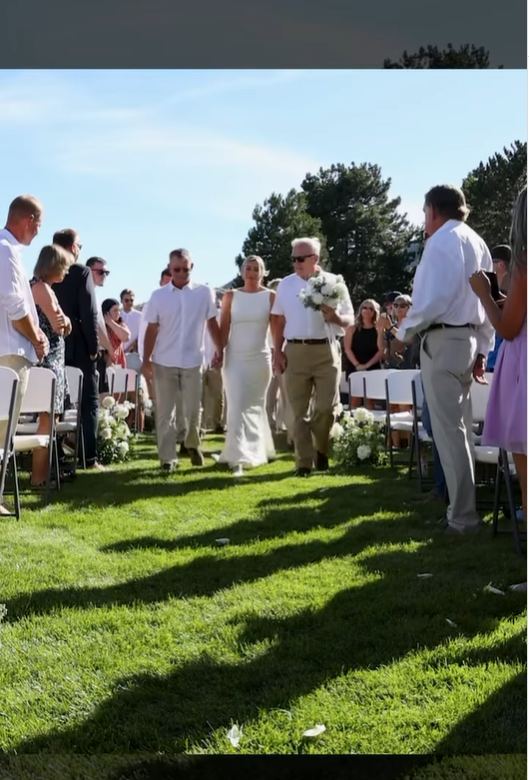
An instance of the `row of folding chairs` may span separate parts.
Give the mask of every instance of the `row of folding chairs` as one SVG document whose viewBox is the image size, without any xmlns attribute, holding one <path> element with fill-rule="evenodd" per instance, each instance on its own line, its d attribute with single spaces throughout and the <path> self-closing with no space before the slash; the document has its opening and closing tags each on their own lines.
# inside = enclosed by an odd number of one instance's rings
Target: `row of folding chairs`
<svg viewBox="0 0 529 780">
<path fill-rule="evenodd" d="M 424 449 L 433 442 L 422 425 L 421 415 L 424 398 L 420 370 L 381 369 L 372 371 L 356 372 L 349 376 L 349 397 L 361 397 L 365 405 L 366 399 L 385 402 L 386 410 L 372 410 L 375 419 L 385 424 L 387 433 L 387 444 L 391 465 L 394 465 L 394 449 L 391 435 L 394 431 L 410 433 L 409 472 L 410 479 L 416 470 L 419 481 L 420 491 L 424 490 L 425 481 L 421 466 Z M 494 373 L 486 373 L 487 384 L 472 382 L 471 394 L 475 463 L 496 468 L 493 509 L 493 534 L 497 535 L 502 485 L 506 488 L 508 507 L 516 551 L 521 555 L 521 535 L 518 528 L 513 485 L 516 475 L 511 455 L 496 447 L 481 445 L 481 431 L 485 420 L 488 402 L 494 377 Z M 391 412 L 392 405 L 409 406 L 411 411 Z"/>
<path fill-rule="evenodd" d="M 47 479 L 44 488 L 44 504 L 49 503 L 53 470 L 58 491 L 60 488 L 60 478 L 58 436 L 70 434 L 75 435 L 75 450 L 73 460 L 73 474 L 80 460 L 82 468 L 86 468 L 85 444 L 83 435 L 81 402 L 83 390 L 83 372 L 79 369 L 70 366 L 66 368 L 70 400 L 74 408 L 65 412 L 60 420 L 56 423 L 55 402 L 56 376 L 51 370 L 40 367 L 32 367 L 29 372 L 28 385 L 22 402 L 19 420 L 14 420 L 14 407 L 19 378 L 14 370 L 0 366 L 0 420 L 7 423 L 6 439 L 0 442 L 0 496 L 4 493 L 8 470 L 12 474 L 15 517 L 20 518 L 20 500 L 17 456 L 45 446 L 48 451 Z M 108 370 L 110 394 L 127 396 L 134 392 L 135 404 L 135 419 L 133 429 L 137 430 L 140 377 L 134 370 L 115 367 Z M 24 418 L 37 416 L 48 412 L 51 421 L 50 432 L 44 435 L 38 432 L 39 423 Z"/>
</svg>

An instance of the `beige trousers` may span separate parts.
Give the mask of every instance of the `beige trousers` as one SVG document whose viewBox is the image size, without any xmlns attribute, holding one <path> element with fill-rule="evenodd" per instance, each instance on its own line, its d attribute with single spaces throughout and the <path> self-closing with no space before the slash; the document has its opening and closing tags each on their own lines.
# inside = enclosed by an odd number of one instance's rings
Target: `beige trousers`
<svg viewBox="0 0 529 780">
<path fill-rule="evenodd" d="M 176 447 L 179 432 L 178 427 L 182 425 L 182 417 L 186 425 L 185 446 L 190 449 L 200 449 L 200 438 L 199 434 L 202 391 L 202 366 L 185 369 L 173 367 L 168 367 L 153 363 L 153 374 L 156 405 L 156 432 L 159 458 L 162 463 L 177 462 Z"/>
<path fill-rule="evenodd" d="M 450 524 L 459 530 L 476 526 L 479 521 L 476 506 L 474 450 L 470 391 L 473 379 L 472 373 L 477 354 L 477 343 L 475 333 L 468 328 L 445 328 L 431 331 L 424 336 L 421 347 L 421 371 L 425 395 L 431 418 L 432 431 L 446 480 L 450 504 L 447 514 Z"/>
<path fill-rule="evenodd" d="M 221 368 L 209 368 L 205 370 L 203 378 L 203 418 L 202 427 L 206 430 L 214 430 L 224 426 L 225 422 L 225 406 L 223 382 Z"/>
<path fill-rule="evenodd" d="M 285 385 L 285 374 L 273 376 L 267 392 L 266 405 L 267 414 L 271 430 L 280 431 L 286 428 L 288 441 L 293 441 L 294 437 L 294 425 L 292 409 L 287 396 Z"/>
<path fill-rule="evenodd" d="M 14 416 L 15 420 L 18 420 L 23 399 L 26 391 L 29 378 L 29 372 L 32 365 L 30 361 L 23 357 L 15 355 L 8 355 L 6 356 L 0 356 L 0 366 L 10 368 L 18 374 L 19 378 L 19 382 L 17 390 L 17 394 L 15 399 Z M 4 447 L 5 438 L 7 431 L 7 421 L 0 421 L 0 447 Z"/>
<path fill-rule="evenodd" d="M 341 373 L 341 360 L 337 344 L 299 344 L 287 343 L 285 351 L 287 362 L 285 374 L 285 386 L 293 417 L 296 464 L 298 468 L 312 468 L 315 460 L 315 450 L 327 456 L 329 447 L 329 435 L 334 419 L 334 409 L 339 399 L 339 384 Z M 311 413 L 309 414 L 313 392 L 314 396 Z"/>
</svg>

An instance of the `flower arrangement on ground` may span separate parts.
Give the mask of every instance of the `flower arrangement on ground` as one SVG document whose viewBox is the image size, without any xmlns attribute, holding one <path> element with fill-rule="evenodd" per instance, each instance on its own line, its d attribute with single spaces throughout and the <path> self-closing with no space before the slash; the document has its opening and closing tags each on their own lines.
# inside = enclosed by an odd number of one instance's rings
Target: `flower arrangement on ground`
<svg viewBox="0 0 529 780">
<path fill-rule="evenodd" d="M 338 468 L 347 471 L 358 465 L 384 465 L 387 461 L 387 455 L 385 449 L 385 424 L 375 421 L 374 415 L 368 410 L 364 408 L 359 408 L 352 411 L 342 411 L 331 432 L 334 459 Z"/>
<path fill-rule="evenodd" d="M 97 444 L 99 461 L 104 464 L 109 464 L 113 462 L 123 462 L 128 459 L 130 452 L 130 442 L 132 434 L 126 420 L 135 405 L 127 401 L 119 405 L 112 396 L 104 398 L 99 411 L 98 436 Z"/>
<path fill-rule="evenodd" d="M 299 293 L 299 298 L 305 308 L 310 308 L 316 311 L 321 310 L 321 306 L 325 305 L 335 309 L 345 299 L 347 292 L 347 288 L 344 282 L 343 277 L 339 275 L 335 277 L 323 273 L 319 273 L 308 278 L 308 287 Z"/>
</svg>

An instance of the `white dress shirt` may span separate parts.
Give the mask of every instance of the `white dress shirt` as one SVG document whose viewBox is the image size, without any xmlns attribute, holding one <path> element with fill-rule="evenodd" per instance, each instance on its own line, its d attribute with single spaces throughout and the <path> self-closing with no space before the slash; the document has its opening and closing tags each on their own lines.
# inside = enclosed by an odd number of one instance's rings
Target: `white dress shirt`
<svg viewBox="0 0 529 780">
<path fill-rule="evenodd" d="M 123 347 L 125 351 L 139 338 L 140 325 L 142 317 L 142 313 L 137 310 L 133 309 L 129 312 L 121 311 L 121 316 L 131 333 L 130 339 L 124 343 Z"/>
<path fill-rule="evenodd" d="M 180 289 L 170 283 L 154 291 L 148 304 L 148 322 L 160 324 L 152 357 L 152 362 L 168 367 L 191 368 L 204 365 L 204 333 L 207 320 L 217 318 L 217 309 L 214 290 L 206 285 L 190 283 Z"/>
<path fill-rule="evenodd" d="M 4 229 L 0 231 L 0 356 L 13 355 L 23 357 L 33 363 L 37 363 L 37 356 L 34 348 L 30 341 L 13 327 L 13 321 L 19 320 L 28 315 L 32 317 L 37 330 L 39 327 L 38 316 L 31 289 L 22 261 L 22 246 L 8 230 Z"/>
<path fill-rule="evenodd" d="M 470 287 L 469 278 L 477 270 L 492 271 L 493 266 L 490 251 L 482 238 L 465 223 L 457 220 L 449 220 L 429 238 L 414 277 L 412 305 L 395 337 L 403 342 L 410 341 L 414 335 L 427 330 L 433 324 L 463 325 L 471 324 L 476 326 L 478 353 L 486 356 L 492 347 L 494 340 L 494 330 L 480 301 Z"/>
<path fill-rule="evenodd" d="M 303 340 L 314 339 L 329 339 L 329 330 L 337 337 L 344 335 L 344 329 L 334 323 L 327 325 L 321 312 L 305 307 L 298 296 L 301 291 L 309 288 L 309 283 L 296 274 L 292 274 L 282 280 L 278 286 L 275 300 L 271 314 L 285 317 L 285 325 L 284 336 L 286 340 L 297 339 Z M 337 313 L 342 316 L 355 314 L 348 291 L 346 297 L 337 307 Z M 324 271 L 324 276 L 333 284 L 336 280 L 336 275 Z"/>
</svg>

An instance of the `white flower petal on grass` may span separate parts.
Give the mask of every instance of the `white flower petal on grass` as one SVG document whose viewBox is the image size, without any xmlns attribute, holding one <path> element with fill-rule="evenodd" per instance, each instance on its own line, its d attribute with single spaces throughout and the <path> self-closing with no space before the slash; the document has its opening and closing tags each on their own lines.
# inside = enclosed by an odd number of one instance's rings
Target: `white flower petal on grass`
<svg viewBox="0 0 529 780">
<path fill-rule="evenodd" d="M 489 592 L 498 595 L 505 595 L 504 591 L 503 591 L 492 586 L 492 583 L 489 583 L 484 589 L 483 588 L 484 592 Z"/>
<path fill-rule="evenodd" d="M 227 736 L 229 740 L 233 747 L 238 748 L 241 739 L 243 735 L 243 730 L 236 723 L 228 732 Z"/>
<path fill-rule="evenodd" d="M 314 728 L 306 730 L 302 736 L 309 738 L 313 738 L 317 737 L 326 731 L 326 726 L 322 724 L 317 724 Z"/>
<path fill-rule="evenodd" d="M 218 538 L 214 541 L 218 544 L 221 545 L 225 545 L 229 544 L 230 540 L 229 538 Z"/>
<path fill-rule="evenodd" d="M 447 618 L 446 619 L 447 624 L 453 628 L 457 628 L 458 627 L 456 623 L 451 620 Z"/>
<path fill-rule="evenodd" d="M 432 573 L 421 573 L 417 575 L 417 577 L 422 579 L 434 577 Z"/>
<path fill-rule="evenodd" d="M 509 586 L 509 590 L 515 592 L 527 592 L 527 582 L 523 582 L 525 583 L 519 583 Z"/>
</svg>

